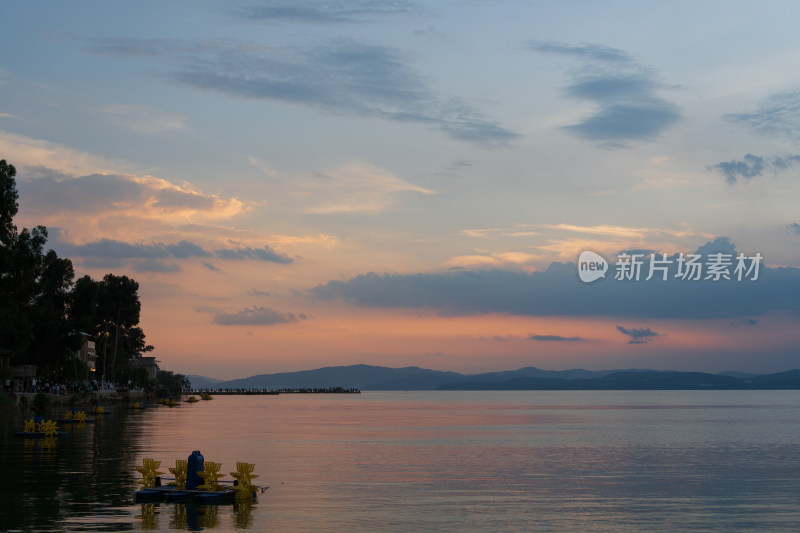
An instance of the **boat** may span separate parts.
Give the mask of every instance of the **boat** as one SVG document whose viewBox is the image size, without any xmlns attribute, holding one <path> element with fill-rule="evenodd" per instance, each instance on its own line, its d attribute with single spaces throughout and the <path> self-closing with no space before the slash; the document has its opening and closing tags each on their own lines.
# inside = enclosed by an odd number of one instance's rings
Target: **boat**
<svg viewBox="0 0 800 533">
<path fill-rule="evenodd" d="M 37 417 L 36 419 L 32 419 L 25 421 L 24 430 L 14 432 L 14 436 L 28 438 L 41 438 L 61 436 L 67 435 L 66 433 L 58 430 L 56 421 L 50 420 L 45 421 L 42 417 Z"/>
<path fill-rule="evenodd" d="M 259 489 L 252 490 L 250 499 L 246 496 L 240 495 L 240 491 L 232 488 L 223 488 L 218 491 L 177 489 L 171 486 L 162 487 L 144 488 L 135 493 L 134 498 L 135 503 L 155 503 L 159 502 L 170 503 L 184 503 L 191 502 L 201 505 L 229 505 L 241 500 L 243 498 L 254 502 L 257 501 L 257 494 Z"/>
<path fill-rule="evenodd" d="M 195 495 L 192 499 L 193 503 L 204 505 L 226 505 L 233 504 L 236 500 L 239 494 L 239 491 L 232 489 L 224 489 L 219 491 L 207 492 Z M 252 501 L 255 501 L 256 493 L 252 491 Z"/>
<path fill-rule="evenodd" d="M 66 412 L 64 417 L 57 420 L 58 423 L 69 424 L 74 424 L 89 423 L 94 422 L 94 418 L 88 418 L 86 412 L 81 410 L 75 409 L 71 409 Z"/>
<path fill-rule="evenodd" d="M 65 436 L 67 432 L 61 431 L 57 431 L 54 433 L 49 433 L 37 431 L 32 432 L 24 431 L 18 431 L 14 432 L 14 437 L 33 438 L 44 438 L 58 436 Z"/>
<path fill-rule="evenodd" d="M 176 467 L 168 469 L 175 475 L 174 482 L 162 486 L 161 472 L 157 470 L 160 466 L 161 461 L 145 458 L 141 467 L 135 469 L 143 475 L 140 483 L 144 486 L 134 494 L 135 503 L 152 503 L 156 502 L 175 503 L 191 502 L 202 505 L 225 505 L 246 501 L 256 502 L 258 491 L 263 492 L 269 488 L 252 485 L 252 480 L 259 476 L 252 474 L 255 464 L 237 462 L 237 472 L 230 472 L 234 480 L 232 485 L 221 485 L 226 482 L 218 480 L 225 475 L 218 473 L 222 463 L 205 462 L 199 451 L 194 451 L 187 460 L 176 460 Z"/>
<path fill-rule="evenodd" d="M 136 492 L 134 499 L 135 503 L 154 503 L 164 501 L 165 495 L 166 493 L 175 491 L 174 487 L 154 487 L 152 488 L 144 488 Z"/>
</svg>

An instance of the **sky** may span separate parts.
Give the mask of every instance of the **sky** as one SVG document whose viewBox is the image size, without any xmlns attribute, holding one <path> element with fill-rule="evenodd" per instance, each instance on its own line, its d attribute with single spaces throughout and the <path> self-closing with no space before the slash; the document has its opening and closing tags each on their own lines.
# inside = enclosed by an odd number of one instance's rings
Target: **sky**
<svg viewBox="0 0 800 533">
<path fill-rule="evenodd" d="M 469 373 L 534 366 L 546 369 L 646 368 L 697 371 L 776 372 L 800 367 L 800 64 L 799 4 L 792 2 L 479 1 L 256 1 L 18 2 L 4 6 L 4 28 L 0 35 L 0 157 L 17 166 L 18 227 L 48 226 L 50 248 L 73 261 L 77 276 L 127 275 L 140 283 L 141 325 L 163 369 L 224 379 L 358 363 L 398 367 L 410 365 Z M 578 258 L 589 250 L 607 262 L 605 278 L 582 282 Z M 690 255 L 699 255 L 700 280 L 680 274 Z M 639 280 L 624 264 L 642 263 Z M 670 265 L 647 280 L 650 267 Z M 714 261 L 725 276 L 710 276 Z"/>
</svg>

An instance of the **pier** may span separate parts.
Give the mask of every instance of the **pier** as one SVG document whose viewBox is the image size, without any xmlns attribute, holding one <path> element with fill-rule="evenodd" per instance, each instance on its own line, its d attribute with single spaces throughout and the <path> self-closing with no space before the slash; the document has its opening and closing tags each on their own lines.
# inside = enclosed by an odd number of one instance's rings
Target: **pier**
<svg viewBox="0 0 800 533">
<path fill-rule="evenodd" d="M 217 389 L 209 388 L 195 389 L 190 392 L 193 394 L 198 394 L 207 393 L 215 395 L 268 395 L 291 394 L 361 394 L 360 389 L 356 388 L 332 387 L 326 387 L 322 388 L 225 388 Z"/>
</svg>

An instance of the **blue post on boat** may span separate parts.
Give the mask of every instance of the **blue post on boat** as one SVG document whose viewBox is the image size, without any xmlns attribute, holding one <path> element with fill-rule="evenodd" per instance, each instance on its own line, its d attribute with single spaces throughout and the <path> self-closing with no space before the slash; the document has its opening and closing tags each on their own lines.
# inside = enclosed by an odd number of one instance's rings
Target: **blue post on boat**
<svg viewBox="0 0 800 533">
<path fill-rule="evenodd" d="M 185 488 L 188 490 L 192 490 L 202 483 L 202 478 L 196 473 L 200 471 L 204 471 L 204 458 L 200 452 L 196 450 L 188 457 L 187 464 L 187 475 Z"/>
</svg>

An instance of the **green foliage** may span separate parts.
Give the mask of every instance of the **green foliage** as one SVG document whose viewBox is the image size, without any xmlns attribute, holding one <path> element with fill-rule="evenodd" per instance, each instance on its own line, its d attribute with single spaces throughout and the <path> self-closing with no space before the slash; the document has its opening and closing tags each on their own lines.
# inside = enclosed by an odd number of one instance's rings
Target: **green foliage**
<svg viewBox="0 0 800 533">
<path fill-rule="evenodd" d="M 43 411 L 47 409 L 52 405 L 52 401 L 50 397 L 46 394 L 42 392 L 38 392 L 34 398 L 33 403 L 33 407 L 34 411 L 39 412 Z"/>
<path fill-rule="evenodd" d="M 165 371 L 159 370 L 157 376 L 157 394 L 162 397 L 178 396 L 190 388 L 190 382 L 188 378 L 181 374 L 176 374 L 170 371 Z"/>
<path fill-rule="evenodd" d="M 16 228 L 13 224 L 13 217 L 18 213 L 18 195 L 14 178 L 16 174 L 16 170 L 14 166 L 9 164 L 4 159 L 0 161 L 0 243 L 4 246 L 8 246 L 12 235 L 16 234 Z"/>
<path fill-rule="evenodd" d="M 87 333 L 93 336 L 97 335 L 97 325 L 96 321 L 100 286 L 100 283 L 86 275 L 76 280 L 73 289 L 70 294 L 69 306 L 70 312 L 70 321 L 74 331 Z"/>
<path fill-rule="evenodd" d="M 120 347 L 120 338 L 123 338 L 122 344 L 126 344 L 125 340 L 139 322 L 141 306 L 138 295 L 138 283 L 126 276 L 116 276 L 112 274 L 107 274 L 100 283 L 98 288 L 97 313 L 96 321 L 98 325 L 98 333 L 103 345 L 103 364 L 106 375 L 114 375 L 117 358 Z M 143 344 L 144 336 L 142 332 L 141 337 Z"/>
<path fill-rule="evenodd" d="M 138 326 L 141 308 L 137 282 L 127 277 L 108 273 L 100 282 L 85 276 L 74 282 L 73 265 L 69 259 L 61 258 L 52 250 L 44 252 L 48 235 L 45 226 L 19 230 L 12 222 L 18 210 L 18 195 L 15 182 L 16 168 L 0 159 L 0 295 L 0 347 L 12 351 L 15 364 L 33 364 L 40 368 L 40 374 L 63 378 L 73 378 L 79 373 L 74 364 L 74 355 L 80 348 L 80 331 L 94 337 L 106 377 L 117 375 L 115 368 L 119 360 L 122 371 L 128 358 L 140 356 L 154 348 L 146 344 L 144 332 Z"/>
</svg>

